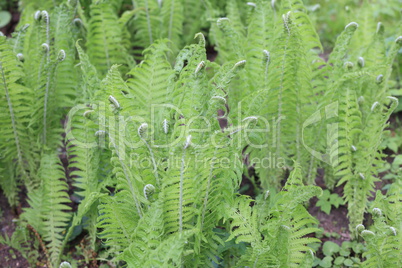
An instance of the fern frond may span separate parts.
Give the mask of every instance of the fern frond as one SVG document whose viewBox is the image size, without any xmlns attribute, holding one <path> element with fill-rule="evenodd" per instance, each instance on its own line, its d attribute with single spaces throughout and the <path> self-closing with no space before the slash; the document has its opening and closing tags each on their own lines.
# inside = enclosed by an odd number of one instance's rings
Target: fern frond
<svg viewBox="0 0 402 268">
<path fill-rule="evenodd" d="M 16 171 L 16 176 L 21 175 L 26 182 L 30 183 L 29 178 L 30 176 L 29 171 L 34 171 L 33 165 L 34 159 L 31 150 L 29 134 L 26 130 L 28 128 L 30 111 L 33 99 L 32 90 L 22 85 L 21 81 L 24 75 L 21 66 L 12 50 L 6 42 L 5 37 L 0 37 L 0 88 L 2 103 L 0 106 L 0 120 L 2 127 L 0 134 L 1 143 L 0 148 L 0 153 L 7 163 L 7 165 L 11 165 Z M 12 164 L 16 160 L 17 165 Z"/>
<path fill-rule="evenodd" d="M 216 22 L 212 24 L 211 29 L 212 34 L 214 34 L 214 40 L 216 44 L 216 49 L 219 55 L 217 60 L 221 62 L 226 62 L 230 60 L 240 60 L 244 59 L 245 54 L 243 45 L 245 40 L 244 35 L 235 28 L 231 19 L 224 17 L 216 20 Z"/>
<path fill-rule="evenodd" d="M 32 134 L 41 145 L 39 149 L 54 148 L 60 144 L 60 137 L 62 130 L 60 125 L 60 121 L 66 107 L 72 107 L 76 92 L 76 79 L 74 67 L 73 67 L 75 59 L 74 42 L 75 37 L 72 24 L 73 15 L 72 10 L 63 5 L 50 13 L 46 11 L 38 11 L 35 16 L 34 22 L 30 27 L 25 41 L 28 45 L 23 52 L 24 56 L 24 67 L 26 74 L 24 80 L 25 84 L 34 90 L 34 95 L 37 100 L 33 105 L 30 126 L 33 130 Z"/>
<path fill-rule="evenodd" d="M 60 51 L 65 51 L 65 58 L 57 65 L 57 69 L 55 71 L 55 88 L 56 102 L 63 103 L 64 107 L 72 107 L 77 94 L 76 89 L 77 74 L 75 66 L 75 46 L 74 41 L 77 37 L 74 35 L 72 22 L 73 18 L 72 10 L 68 9 L 63 5 L 52 12 L 53 24 L 53 33 L 55 37 L 54 42 L 54 49 L 55 53 L 60 53 Z"/>
<path fill-rule="evenodd" d="M 236 199 L 238 203 L 231 209 L 230 214 L 230 218 L 232 219 L 231 224 L 231 229 L 232 231 L 228 239 L 229 240 L 236 238 L 236 243 L 244 242 L 254 244 L 259 240 L 258 235 L 258 231 L 257 233 L 256 226 L 255 217 L 252 216 L 252 209 L 250 206 L 251 199 L 244 197 Z"/>
<path fill-rule="evenodd" d="M 80 90 L 83 97 L 81 103 L 84 103 L 93 99 L 100 87 L 100 79 L 98 78 L 98 74 L 96 68 L 91 63 L 88 56 L 79 44 L 79 41 L 77 41 L 76 46 L 78 54 L 80 61 L 81 72 L 83 83 Z"/>
<path fill-rule="evenodd" d="M 327 66 L 332 70 L 332 74 L 331 78 L 334 80 L 338 79 L 342 73 L 342 70 L 345 58 L 346 58 L 349 45 L 354 34 L 358 27 L 358 25 L 356 22 L 352 22 L 346 25 L 344 30 L 338 37 L 336 43 L 332 52 L 329 57 Z"/>
<path fill-rule="evenodd" d="M 131 165 L 128 153 L 125 146 L 132 136 L 126 137 L 126 132 L 131 133 L 124 127 L 128 124 L 126 120 L 130 120 L 130 110 L 131 100 L 122 92 L 129 92 L 129 90 L 125 83 L 121 78 L 120 74 L 117 69 L 117 66 L 113 66 L 102 83 L 106 94 L 109 93 L 109 102 L 111 99 L 110 95 L 114 101 L 106 111 L 105 115 L 109 122 L 107 131 L 109 140 L 109 147 L 112 153 L 111 161 L 113 166 L 113 172 L 118 180 L 117 189 L 122 191 L 128 195 L 131 199 L 132 205 L 135 205 L 138 216 L 142 217 L 143 213 L 141 203 L 147 203 L 147 200 L 142 195 L 142 189 L 148 182 L 143 180 L 138 173 L 135 166 Z M 119 84 L 119 88 L 115 86 Z"/>
<path fill-rule="evenodd" d="M 185 248 L 189 240 L 194 233 L 191 231 L 186 231 L 182 233 L 177 233 L 170 236 L 159 244 L 154 250 L 150 252 L 144 263 L 141 263 L 141 265 L 152 267 L 175 267 L 179 266 L 183 264 L 182 260 L 182 256 L 185 252 L 184 248 Z M 135 259 L 128 259 L 128 265 L 134 265 L 137 263 Z"/>
<path fill-rule="evenodd" d="M 284 1 L 281 1 L 281 13 L 286 15 L 289 11 L 292 12 L 292 19 L 300 32 L 303 33 L 301 37 L 305 46 L 306 51 L 315 48 L 323 49 L 317 33 L 308 15 L 307 16 L 307 11 L 303 3 L 303 1 L 299 0 L 288 0 Z"/>
<path fill-rule="evenodd" d="M 183 44 L 189 44 L 192 42 L 193 36 L 203 28 L 207 28 L 207 25 L 209 25 L 207 11 L 207 7 L 205 6 L 209 4 L 205 2 L 201 2 L 197 0 L 182 0 L 184 18 L 183 19 L 183 33 L 182 31 Z"/>
<path fill-rule="evenodd" d="M 274 39 L 271 50 L 265 52 L 265 57 L 258 65 L 258 76 L 261 82 L 259 91 L 253 92 L 247 97 L 243 99 L 248 114 L 260 114 L 264 116 L 264 120 L 257 125 L 259 130 L 269 128 L 268 133 L 256 133 L 252 143 L 264 146 L 247 149 L 251 152 L 251 159 L 255 158 L 260 159 L 273 158 L 283 160 L 282 168 L 288 167 L 290 160 L 289 155 L 306 167 L 313 163 L 303 144 L 310 144 L 311 142 L 302 138 L 303 124 L 307 118 L 305 115 L 313 113 L 318 94 L 314 94 L 311 81 L 313 76 L 310 61 L 316 58 L 309 51 L 312 42 L 319 43 L 318 39 L 313 36 L 314 31 L 303 17 L 298 9 L 292 9 L 275 22 Z M 268 178 L 279 178 L 275 180 L 276 186 L 283 171 L 278 166 L 266 168 L 255 167 L 263 181 L 263 188 L 268 189 L 271 182 Z M 311 35 L 307 41 L 302 38 L 306 35 Z M 298 23 L 302 23 L 304 27 L 298 27 Z M 267 65 L 276 67 L 270 69 Z M 269 84 L 269 89 L 263 86 Z M 306 168 L 305 172 L 312 169 Z M 262 50 L 260 55 L 264 55 Z"/>
<path fill-rule="evenodd" d="M 177 48 L 180 48 L 182 44 L 181 38 L 183 30 L 184 12 L 183 14 L 184 9 L 183 4 L 183 0 L 166 0 L 168 1 L 163 1 L 161 11 L 162 18 L 165 28 L 163 31 L 162 37 L 166 38 L 171 41 L 168 46 L 173 45 Z"/>
<path fill-rule="evenodd" d="M 26 25 L 22 25 L 18 31 L 12 34 L 13 38 L 10 40 L 12 47 L 14 53 L 22 53 L 24 52 L 25 38 L 26 35 L 29 27 L 30 27 L 30 24 L 28 23 L 24 24 Z"/>
<path fill-rule="evenodd" d="M 142 48 L 146 48 L 159 38 L 160 34 L 161 27 L 160 26 L 162 22 L 158 16 L 160 13 L 160 8 L 157 1 L 147 0 L 137 0 L 135 7 L 136 8 L 141 10 L 135 18 L 133 22 L 135 30 L 134 40 L 137 45 Z"/>
<path fill-rule="evenodd" d="M 135 110 L 133 110 L 137 115 L 143 117 L 145 122 L 150 122 L 151 118 L 151 113 L 155 107 L 155 105 L 159 105 L 164 104 L 167 100 L 167 89 L 165 83 L 169 80 L 172 73 L 172 69 L 166 58 L 166 52 L 169 51 L 166 41 L 160 41 L 147 48 L 144 52 L 144 59 L 141 64 L 137 66 L 128 73 L 129 78 L 126 85 L 130 88 L 129 95 L 134 104 Z M 154 121 L 162 122 L 163 118 L 157 117 Z"/>
<path fill-rule="evenodd" d="M 205 45 L 205 40 L 203 35 L 202 35 L 198 44 L 189 45 L 182 49 L 176 59 L 176 63 L 174 69 L 176 73 L 173 82 L 174 82 L 171 93 L 172 101 L 175 106 L 180 108 L 180 111 L 177 111 L 175 117 L 176 120 L 182 117 L 189 119 L 195 116 L 202 115 L 202 112 L 207 110 L 208 102 L 210 98 L 211 91 L 205 89 L 208 89 L 207 81 L 208 83 L 207 77 L 204 71 L 197 72 L 197 69 L 202 61 L 207 65 Z"/>
<path fill-rule="evenodd" d="M 401 191 L 402 187 L 402 183 L 401 179 L 397 179 L 392 185 L 385 196 L 379 191 L 376 192 L 376 200 L 372 203 L 371 208 L 380 208 L 386 216 L 389 224 L 400 230 L 399 234 L 402 233 L 402 226 L 398 226 L 402 220 L 402 209 L 401 211 L 402 203 L 402 193 Z"/>
<path fill-rule="evenodd" d="M 160 199 L 155 202 L 153 202 L 144 217 L 139 220 L 137 225 L 132 236 L 132 243 L 127 247 L 119 258 L 127 262 L 129 265 L 134 267 L 143 265 L 145 262 L 150 261 L 148 256 L 157 249 L 161 244 L 163 240 L 164 236 L 163 204 Z"/>
<path fill-rule="evenodd" d="M 186 230 L 192 229 L 192 220 L 196 213 L 196 209 L 194 207 L 195 196 L 194 173 L 194 163 L 186 159 L 191 159 L 192 150 L 190 149 L 183 148 L 181 152 L 178 150 L 181 154 L 180 163 L 175 169 L 169 169 L 166 176 L 167 179 L 162 186 L 162 190 L 161 197 L 164 201 L 164 216 L 166 232 L 178 232 L 180 233 Z"/>
<path fill-rule="evenodd" d="M 364 202 L 374 189 L 374 182 L 379 179 L 374 178 L 377 174 L 376 168 L 372 167 L 376 165 L 376 159 L 380 159 L 378 151 L 379 145 L 382 139 L 382 134 L 386 125 L 390 114 L 395 108 L 398 102 L 392 98 L 390 107 L 384 106 L 380 104 L 378 108 L 375 107 L 368 116 L 366 125 L 361 134 L 358 134 L 358 140 L 355 140 L 356 148 L 359 148 L 359 151 L 353 152 L 348 148 L 343 148 L 340 142 L 339 151 L 340 155 L 339 160 L 339 167 L 348 167 L 348 171 L 344 170 L 339 172 L 344 177 L 337 183 L 339 185 L 345 182 L 344 191 L 345 200 L 348 202 L 348 214 L 350 221 L 350 229 L 354 230 L 355 226 L 362 223 L 363 219 L 363 215 L 367 205 Z M 348 162 L 344 161 L 347 157 L 346 150 L 350 151 L 349 155 L 353 154 L 352 159 Z M 361 160 L 363 156 L 360 150 L 364 150 L 365 161 Z M 353 138 L 353 134 L 347 136 Z M 348 125 L 354 125 L 350 123 Z"/>
<path fill-rule="evenodd" d="M 247 48 L 246 61 L 247 59 L 246 72 L 248 74 L 241 78 L 241 80 L 246 79 L 250 89 L 247 93 L 243 92 L 243 96 L 238 99 L 243 99 L 251 92 L 262 89 L 267 89 L 268 85 L 269 66 L 271 58 L 271 54 L 268 50 L 272 50 L 273 30 L 275 20 L 272 19 L 273 11 L 270 5 L 267 1 L 257 1 L 256 6 L 253 10 L 251 20 L 247 28 Z M 262 78 L 264 83 L 257 83 L 255 82 Z"/>
<path fill-rule="evenodd" d="M 58 266 L 63 250 L 63 244 L 64 234 L 71 216 L 69 212 L 70 208 L 67 204 L 71 202 L 67 193 L 68 187 L 65 177 L 64 171 L 59 163 L 59 158 L 55 155 L 45 155 L 42 156 L 40 169 L 38 175 L 41 180 L 41 186 L 28 194 L 30 207 L 26 209 L 22 217 L 24 219 L 35 228 L 47 243 L 47 247 L 50 255 L 50 260 L 53 266 Z"/>
<path fill-rule="evenodd" d="M 100 199 L 100 203 L 98 209 L 100 213 L 98 217 L 98 227 L 102 229 L 98 234 L 99 237 L 104 240 L 105 244 L 109 246 L 114 255 L 118 255 L 132 243 L 131 237 L 134 231 L 139 218 L 135 207 L 124 200 L 130 200 L 130 197 L 125 193 L 119 193 L 114 196 L 109 196 Z"/>
<path fill-rule="evenodd" d="M 366 259 L 363 264 L 366 267 L 397 267 L 402 265 L 402 260 L 399 253 L 402 245 L 401 241 L 400 226 L 395 227 L 389 226 L 386 222 L 386 217 L 382 213 L 381 209 L 374 207 L 371 213 L 374 219 L 374 224 L 370 231 L 366 230 L 361 231 L 360 234 L 366 241 L 368 250 L 363 255 Z"/>
<path fill-rule="evenodd" d="M 112 3 L 102 2 L 96 3 L 96 2 L 91 5 L 90 12 L 91 18 L 89 21 L 87 41 L 87 52 L 92 64 L 97 68 L 99 74 L 105 74 L 113 64 L 122 64 L 127 70 L 128 64 L 127 59 L 129 56 L 122 42 L 122 32 L 118 22 L 118 18 L 115 12 L 111 12 L 112 7 Z"/>
<path fill-rule="evenodd" d="M 269 194 L 258 198 L 256 203 L 253 208 L 256 219 L 248 219 L 249 224 L 256 226 L 257 233 L 264 237 L 253 242 L 245 255 L 241 257 L 239 264 L 251 266 L 261 263 L 270 267 L 301 267 L 307 267 L 312 261 L 311 248 L 306 245 L 320 240 L 305 236 L 317 231 L 318 229 L 310 226 L 317 224 L 317 220 L 309 214 L 302 204 L 307 201 L 312 197 L 318 195 L 322 192 L 320 188 L 315 186 L 303 186 L 302 181 L 300 165 L 295 163 L 294 169 L 291 173 L 289 178 L 281 192 L 271 197 Z M 248 227 L 249 232 L 253 230 L 253 227 Z"/>
</svg>

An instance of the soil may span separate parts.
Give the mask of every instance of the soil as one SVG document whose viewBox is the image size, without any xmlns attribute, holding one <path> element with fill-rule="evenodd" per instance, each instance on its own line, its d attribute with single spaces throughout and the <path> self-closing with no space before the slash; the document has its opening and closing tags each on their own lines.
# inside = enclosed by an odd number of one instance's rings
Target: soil
<svg viewBox="0 0 402 268">
<path fill-rule="evenodd" d="M 8 5 L 10 5 L 8 10 L 11 14 L 12 17 L 10 23 L 0 29 L 0 30 L 3 34 L 7 36 L 11 36 L 11 32 L 12 34 L 15 30 L 16 25 L 17 26 L 20 16 L 20 14 L 18 10 L 17 1 L 9 1 L 11 2 L 15 2 L 15 5 L 11 4 Z"/>
<path fill-rule="evenodd" d="M 4 195 L 2 191 L 0 191 L 0 205 L 1 219 L 0 223 L 1 231 L 1 235 L 11 237 L 14 231 L 16 226 L 14 220 L 18 219 L 19 214 L 17 210 L 12 209 L 8 204 L 7 198 Z M 14 250 L 8 246 L 0 243 L 0 258 L 1 262 L 0 267 L 8 267 L 12 268 L 17 267 L 29 267 L 28 263 L 25 258 L 22 257 L 20 253 L 16 250 Z"/>
<path fill-rule="evenodd" d="M 337 208 L 332 207 L 330 215 L 329 215 L 324 212 L 319 207 L 315 206 L 319 198 L 315 197 L 310 200 L 310 203 L 308 209 L 309 213 L 316 218 L 319 222 L 318 226 L 324 230 L 324 234 L 326 233 L 328 234 L 335 233 L 339 235 L 339 238 L 333 237 L 325 237 L 321 238 L 322 242 L 328 241 L 329 240 L 338 244 L 341 245 L 343 241 L 350 240 L 349 226 L 349 221 L 347 217 L 347 207 L 344 205 L 342 205 Z M 316 178 L 316 185 L 321 187 L 323 190 L 326 189 L 324 180 L 322 175 Z M 334 188 L 331 192 L 336 193 L 342 196 L 343 188 L 344 187 L 340 186 Z"/>
</svg>

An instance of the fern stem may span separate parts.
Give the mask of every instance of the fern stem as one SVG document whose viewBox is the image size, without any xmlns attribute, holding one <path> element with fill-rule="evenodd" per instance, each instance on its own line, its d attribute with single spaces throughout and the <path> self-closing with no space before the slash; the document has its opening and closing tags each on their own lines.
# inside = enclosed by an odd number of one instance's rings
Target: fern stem
<svg viewBox="0 0 402 268">
<path fill-rule="evenodd" d="M 43 135 L 42 140 L 43 138 L 43 144 L 46 144 L 47 136 L 47 129 L 46 131 L 47 125 L 47 116 L 48 100 L 49 94 L 50 76 L 50 65 L 47 77 L 45 89 L 44 103 L 44 107 L 43 126 Z"/>
<path fill-rule="evenodd" d="M 50 258 L 49 254 L 45 245 L 39 233 L 29 224 L 27 224 L 27 228 L 32 231 L 39 242 L 40 245 L 46 257 L 46 263 L 48 267 L 52 267 L 50 261 L 49 263 Z"/>
<path fill-rule="evenodd" d="M 172 30 L 173 20 L 174 12 L 175 0 L 172 0 L 171 5 L 170 13 L 169 24 L 168 39 L 171 40 L 172 40 Z"/>
<path fill-rule="evenodd" d="M 16 53 L 17 46 L 19 42 L 21 33 L 20 31 L 17 36 L 16 40 L 13 47 L 13 52 Z"/>
<path fill-rule="evenodd" d="M 19 31 L 17 36 L 16 39 L 16 40 L 13 47 L 13 52 L 16 53 L 17 53 L 17 49 L 19 44 L 20 44 L 21 34 L 26 31 L 26 29 L 30 26 L 29 24 L 25 24 Z"/>
<path fill-rule="evenodd" d="M 42 11 L 42 16 L 43 16 L 46 23 L 46 44 L 50 45 L 50 31 L 49 22 L 50 20 L 49 15 L 47 11 Z M 47 61 L 49 64 L 50 57 L 50 53 L 48 53 L 47 56 Z"/>
<path fill-rule="evenodd" d="M 143 140 L 145 143 L 149 151 L 151 158 L 153 166 L 153 172 L 156 179 L 157 185 L 160 186 L 160 180 L 159 175 L 157 170 L 157 166 L 153 152 L 151 148 L 147 142 L 143 139 Z"/>
<path fill-rule="evenodd" d="M 298 163 L 301 163 L 301 150 L 300 146 L 301 142 L 300 141 L 302 129 L 302 123 L 301 102 L 300 97 L 302 93 L 299 91 L 301 91 L 299 86 L 296 95 L 296 114 L 298 118 L 297 122 L 296 131 L 296 158 Z"/>
<path fill-rule="evenodd" d="M 182 232 L 183 226 L 183 192 L 184 176 L 185 158 L 186 147 L 185 149 L 184 147 L 181 163 L 180 179 L 180 183 L 179 202 L 179 232 Z"/>
<path fill-rule="evenodd" d="M 269 79 L 268 75 L 270 60 L 270 52 L 266 50 L 263 50 L 264 55 L 265 53 L 266 60 L 264 74 L 264 88 L 268 88 L 268 77 Z"/>
<path fill-rule="evenodd" d="M 43 128 L 43 142 L 46 146 L 47 134 L 47 129 L 46 131 L 47 125 L 47 111 L 48 101 L 49 89 L 51 72 L 51 68 L 49 64 L 50 62 L 50 48 L 46 53 L 46 57 L 47 67 L 49 68 L 48 71 L 45 89 L 44 104 Z M 45 13 L 44 20 L 45 18 L 46 26 L 46 44 L 50 46 L 50 35 L 49 22 L 50 20 L 49 15 L 46 11 L 42 11 L 42 14 Z"/>
<path fill-rule="evenodd" d="M 201 225 L 200 230 L 202 231 L 203 229 L 204 221 L 207 208 L 207 206 L 209 195 L 210 187 L 212 179 L 212 173 L 214 168 L 214 162 L 213 160 L 215 159 L 217 150 L 217 146 L 216 148 L 215 146 L 214 155 L 211 161 L 210 170 L 207 184 L 207 188 L 205 194 L 203 206 L 201 221 Z"/>
<path fill-rule="evenodd" d="M 280 157 L 280 153 L 281 131 L 281 127 L 282 107 L 282 100 L 284 76 L 285 71 L 284 69 L 286 61 L 286 52 L 288 47 L 289 37 L 288 38 L 285 47 L 284 51 L 284 55 L 283 57 L 281 70 L 280 87 L 278 94 L 278 106 L 277 121 L 278 119 L 277 127 L 276 132 L 277 130 L 276 137 L 276 153 L 277 157 Z"/>
<path fill-rule="evenodd" d="M 108 44 L 106 37 L 106 36 L 104 33 L 103 36 L 102 34 L 103 42 L 105 45 L 103 46 L 104 48 L 106 60 L 106 62 L 108 69 L 111 67 L 111 63 L 109 58 L 110 58 L 108 50 L 109 45 L 108 47 L 107 42 Z M 104 13 L 102 12 L 100 12 L 100 14 L 102 17 L 102 21 L 106 21 L 103 16 Z"/>
</svg>

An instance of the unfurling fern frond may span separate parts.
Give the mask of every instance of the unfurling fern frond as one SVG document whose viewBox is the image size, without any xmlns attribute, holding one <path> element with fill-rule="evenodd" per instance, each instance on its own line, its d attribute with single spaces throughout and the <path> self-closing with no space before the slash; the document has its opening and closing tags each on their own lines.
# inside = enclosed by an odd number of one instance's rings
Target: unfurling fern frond
<svg viewBox="0 0 402 268">
<path fill-rule="evenodd" d="M 72 26 L 73 15 L 73 10 L 66 5 L 62 5 L 51 12 L 44 10 L 36 12 L 32 19 L 31 24 L 27 31 L 24 42 L 25 46 L 23 52 L 24 58 L 23 65 L 26 75 L 23 80 L 26 85 L 33 89 L 34 93 L 35 101 L 31 110 L 30 128 L 32 129 L 32 136 L 40 145 L 33 149 L 33 151 L 47 150 L 49 148 L 53 149 L 60 144 L 60 136 L 62 132 L 60 121 L 65 112 L 65 108 L 71 107 L 74 103 L 74 99 L 76 96 L 76 72 L 74 67 L 75 59 L 74 39 L 77 38 Z"/>
<path fill-rule="evenodd" d="M 273 158 L 281 161 L 281 166 L 276 164 L 269 167 L 263 167 L 252 162 L 261 179 L 264 190 L 274 186 L 279 187 L 279 182 L 284 169 L 288 168 L 292 158 L 301 163 L 303 168 L 303 173 L 307 175 L 310 182 L 314 179 L 314 167 L 316 163 L 306 149 L 306 145 L 315 143 L 304 135 L 304 123 L 310 114 L 314 112 L 320 95 L 314 92 L 312 80 L 313 76 L 311 62 L 319 58 L 310 50 L 315 47 L 321 47 L 319 40 L 309 20 L 303 12 L 301 1 L 283 1 L 281 11 L 283 15 L 277 18 L 274 23 L 266 21 L 267 14 L 272 14 L 271 7 L 259 2 L 256 5 L 256 15 L 264 19 L 260 23 L 262 28 L 266 30 L 272 36 L 272 40 L 267 40 L 262 37 L 258 39 L 253 38 L 260 28 L 256 29 L 259 22 L 251 19 L 250 38 L 258 41 L 254 48 L 250 46 L 247 54 L 248 62 L 246 67 L 239 77 L 241 86 L 233 91 L 231 107 L 239 106 L 247 116 L 254 115 L 260 115 L 264 117 L 256 124 L 256 132 L 250 137 L 251 143 L 247 150 L 250 154 L 250 159 L 262 159 Z M 244 91 L 244 87 L 253 91 Z M 241 106 L 236 104 L 241 100 Z"/>
<path fill-rule="evenodd" d="M 111 175 L 115 180 L 111 185 L 116 190 L 114 195 L 101 198 L 99 208 L 102 212 L 98 217 L 98 228 L 102 229 L 98 236 L 105 240 L 106 245 L 110 246 L 110 252 L 117 257 L 126 248 L 130 245 L 132 241 L 131 236 L 139 219 L 143 218 L 145 209 L 144 204 L 150 203 L 143 194 L 143 187 L 152 182 L 144 179 L 130 158 L 130 154 L 131 144 L 136 143 L 131 137 L 137 137 L 137 142 L 139 138 L 136 131 L 130 133 L 129 129 L 134 129 L 126 123 L 130 121 L 131 111 L 133 111 L 133 106 L 130 99 L 126 94 L 131 91 L 126 85 L 117 69 L 117 66 L 113 66 L 106 77 L 102 82 L 103 91 L 99 92 L 98 98 L 100 101 L 97 106 L 94 116 L 94 120 L 98 123 L 104 134 L 108 138 L 110 155 L 110 161 L 112 165 Z M 111 104 L 105 108 L 105 101 Z M 100 122 L 107 119 L 105 123 Z"/>
<path fill-rule="evenodd" d="M 399 234 L 401 235 L 402 231 L 402 226 L 398 226 L 402 221 L 402 181 L 399 177 L 391 186 L 385 196 L 381 192 L 377 191 L 375 201 L 372 203 L 371 208 L 379 208 L 387 218 L 387 222 L 392 226 L 400 230 Z"/>
<path fill-rule="evenodd" d="M 373 208 L 371 213 L 374 219 L 374 224 L 370 230 L 359 230 L 361 235 L 367 244 L 367 251 L 363 255 L 366 259 L 362 265 L 366 267 L 398 267 L 402 265 L 402 260 L 399 253 L 401 252 L 402 240 L 400 221 L 399 225 L 393 226 L 388 225 L 387 216 L 382 214 L 382 210 L 378 208 Z"/>
<path fill-rule="evenodd" d="M 54 10 L 52 14 L 53 22 L 53 33 L 56 38 L 54 40 L 54 50 L 58 55 L 59 62 L 55 71 L 55 94 L 56 96 L 55 101 L 62 104 L 60 107 L 64 108 L 73 106 L 77 95 L 76 89 L 77 74 L 75 66 L 75 46 L 74 41 L 77 37 L 73 30 L 72 20 L 73 16 L 73 10 L 69 9 L 62 5 L 62 6 Z"/>
<path fill-rule="evenodd" d="M 331 69 L 332 74 L 331 77 L 333 81 L 337 80 L 343 72 L 342 70 L 344 62 L 347 56 L 349 45 L 354 34 L 358 27 L 358 23 L 352 22 L 346 25 L 344 30 L 338 37 L 333 51 L 330 55 L 328 62 L 327 68 Z"/>
<path fill-rule="evenodd" d="M 339 128 L 339 155 L 335 155 L 337 158 L 336 175 L 341 176 L 338 186 L 346 182 L 344 189 L 344 195 L 345 199 L 348 203 L 348 214 L 350 221 L 350 230 L 356 235 L 354 227 L 362 223 L 366 205 L 365 201 L 374 189 L 374 182 L 378 180 L 375 176 L 377 175 L 376 165 L 380 158 L 378 150 L 384 129 L 387 125 L 387 121 L 391 112 L 394 110 L 398 103 L 396 99 L 392 97 L 387 99 L 381 104 L 373 105 L 371 111 L 368 113 L 364 127 L 361 127 L 361 114 L 357 109 L 356 98 L 355 96 L 353 103 L 348 103 L 348 98 L 344 98 L 341 102 L 346 101 L 348 108 L 340 106 L 340 117 L 346 119 L 346 124 L 341 122 Z M 390 101 L 391 103 L 389 107 L 386 103 Z"/>
<path fill-rule="evenodd" d="M 22 0 L 20 22 L 11 38 L 0 37 L 0 186 L 11 204 L 17 204 L 20 189 L 27 192 L 29 207 L 24 209 L 13 237 L 0 236 L 0 242 L 20 251 L 34 267 L 46 255 L 46 267 L 94 266 L 96 261 L 108 262 L 111 266 L 136 267 L 312 267 L 317 259 L 314 254 L 318 221 L 306 209 L 310 199 L 323 193 L 316 185 L 316 172 L 324 170 L 325 187 L 341 186 L 347 205 L 352 238 L 363 237 L 367 246 L 363 267 L 401 267 L 402 215 L 401 180 L 392 174 L 400 159 L 394 160 L 391 176 L 395 179 L 386 196 L 379 192 L 370 208 L 374 224 L 365 231 L 362 223 L 377 179 L 383 156 L 379 150 L 388 120 L 399 102 L 388 88 L 399 84 L 399 77 L 393 82 L 392 65 L 402 46 L 401 27 L 388 39 L 381 23 L 375 28 L 370 13 L 395 12 L 396 8 L 376 10 L 374 1 L 342 1 L 359 8 L 372 3 L 341 31 L 328 61 L 311 18 L 307 0 L 253 0 L 113 0 Z M 64 257 L 63 250 L 82 237 L 80 252 L 86 260 L 60 263 L 66 257 L 75 258 L 70 249 Z M 352 12 L 324 25 L 343 24 L 339 19 L 356 14 Z M 400 0 L 384 1 L 393 5 Z"/>
</svg>

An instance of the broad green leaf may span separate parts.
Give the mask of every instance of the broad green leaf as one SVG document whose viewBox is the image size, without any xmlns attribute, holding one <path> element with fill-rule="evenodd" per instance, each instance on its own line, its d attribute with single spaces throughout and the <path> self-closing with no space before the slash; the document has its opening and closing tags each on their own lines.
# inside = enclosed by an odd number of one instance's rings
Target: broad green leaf
<svg viewBox="0 0 402 268">
<path fill-rule="evenodd" d="M 333 258 L 328 256 L 326 257 L 325 257 L 321 260 L 320 265 L 322 267 L 327 268 L 332 267 L 332 262 Z"/>
<path fill-rule="evenodd" d="M 334 262 L 334 264 L 339 265 L 341 265 L 345 260 L 345 258 L 340 256 L 341 257 L 337 257 Z"/>
<path fill-rule="evenodd" d="M 12 17 L 10 13 L 11 12 L 5 11 L 0 11 L 0 28 L 4 27 L 5 26 L 10 22 Z"/>
<path fill-rule="evenodd" d="M 340 248 L 339 245 L 331 241 L 326 241 L 323 246 L 323 252 L 325 256 L 331 256 L 335 253 L 339 252 Z"/>
</svg>

